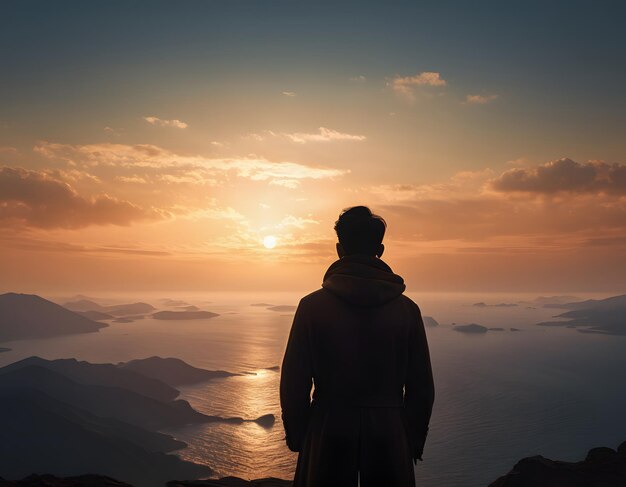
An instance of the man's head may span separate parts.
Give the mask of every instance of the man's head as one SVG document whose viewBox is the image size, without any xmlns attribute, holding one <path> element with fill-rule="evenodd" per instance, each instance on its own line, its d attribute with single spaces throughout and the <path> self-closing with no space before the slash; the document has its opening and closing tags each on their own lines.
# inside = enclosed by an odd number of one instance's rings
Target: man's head
<svg viewBox="0 0 626 487">
<path fill-rule="evenodd" d="M 386 228 L 386 222 L 382 217 L 373 214 L 369 208 L 364 206 L 356 206 L 343 210 L 335 224 L 334 228 L 338 237 L 337 252 L 340 257 L 353 254 L 363 254 L 380 257 L 382 256 L 384 249 L 382 242 Z"/>
</svg>

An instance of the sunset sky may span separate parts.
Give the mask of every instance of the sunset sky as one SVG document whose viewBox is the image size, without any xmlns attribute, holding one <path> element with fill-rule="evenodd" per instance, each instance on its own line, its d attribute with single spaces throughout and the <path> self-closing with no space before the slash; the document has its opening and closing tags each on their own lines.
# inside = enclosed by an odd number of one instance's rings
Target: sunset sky
<svg viewBox="0 0 626 487">
<path fill-rule="evenodd" d="M 430 2 L 304 2 L 273 0 L 213 0 L 169 2 L 5 0 L 0 2 L 0 291 L 43 292 L 132 291 L 314 290 L 335 256 L 333 224 L 342 208 L 365 203 L 388 221 L 385 259 L 414 291 L 623 292 L 626 279 L 626 33 L 624 2 Z M 264 249 L 263 238 L 276 236 L 276 248 Z"/>
</svg>

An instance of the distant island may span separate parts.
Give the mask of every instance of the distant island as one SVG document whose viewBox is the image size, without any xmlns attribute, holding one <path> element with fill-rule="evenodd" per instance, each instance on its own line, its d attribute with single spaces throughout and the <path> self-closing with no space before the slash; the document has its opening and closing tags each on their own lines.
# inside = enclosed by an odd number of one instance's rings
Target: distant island
<svg viewBox="0 0 626 487">
<path fill-rule="evenodd" d="M 207 319 L 219 316 L 219 314 L 207 311 L 161 311 L 155 313 L 150 316 L 153 318 L 159 320 L 190 320 Z"/>
<path fill-rule="evenodd" d="M 473 324 L 459 325 L 453 326 L 453 330 L 459 332 L 471 334 L 483 334 L 487 332 L 488 328 L 478 324 L 472 323 Z"/>
<path fill-rule="evenodd" d="M 580 301 L 580 298 L 570 295 L 556 295 L 554 296 L 541 296 L 536 298 L 531 301 L 518 301 L 518 304 L 538 306 L 544 307 L 546 308 L 555 307 L 561 304 L 566 303 L 577 301 Z"/>
<path fill-rule="evenodd" d="M 0 353 L 4 352 L 8 352 L 12 350 L 11 348 L 1 347 L 0 348 Z"/>
<path fill-rule="evenodd" d="M 174 307 L 179 306 L 185 306 L 190 304 L 186 302 L 186 301 L 174 299 L 167 298 L 163 298 L 158 301 L 161 303 L 165 306 L 170 306 Z"/>
<path fill-rule="evenodd" d="M 110 314 L 92 310 L 93 311 L 74 311 L 78 314 L 92 320 L 97 321 L 107 320 L 111 320 L 116 317 Z"/>
<path fill-rule="evenodd" d="M 201 309 L 194 305 L 187 305 L 183 306 L 177 306 L 175 307 L 184 311 L 201 311 L 199 310 Z"/>
<path fill-rule="evenodd" d="M 211 422 L 238 424 L 253 421 L 263 427 L 271 427 L 276 419 L 270 413 L 255 419 L 211 416 L 195 411 L 187 401 L 176 399 L 179 391 L 165 382 L 133 370 L 143 361 L 132 361 L 126 364 L 94 364 L 73 359 L 53 360 L 31 357 L 0 368 L 0 429 L 5 437 L 17 440 L 0 442 L 0 471 L 6 477 L 13 479 L 23 478 L 33 472 L 47 472 L 52 474 L 77 475 L 96 472 L 142 487 L 161 485 L 173 478 L 198 478 L 210 475 L 212 469 L 167 454 L 187 445 L 158 431 L 164 428 Z M 169 377 L 177 377 L 176 382 L 191 378 L 202 371 L 181 361 L 153 357 L 142 365 L 158 364 L 159 370 Z"/>
<path fill-rule="evenodd" d="M 519 304 L 513 303 L 505 303 L 491 304 L 487 304 L 483 302 L 479 302 L 472 305 L 475 307 L 482 307 L 480 308 L 489 307 L 517 307 L 518 305 Z"/>
<path fill-rule="evenodd" d="M 276 305 L 278 306 L 273 306 L 267 307 L 267 309 L 272 311 L 279 312 L 291 312 L 296 310 L 298 306 L 290 305 Z"/>
<path fill-rule="evenodd" d="M 91 300 L 82 299 L 77 301 L 68 302 L 63 305 L 63 307 L 72 311 L 82 312 L 95 311 L 115 316 L 140 315 L 153 312 L 156 308 L 147 303 L 140 302 L 134 303 L 103 306 Z"/>
<path fill-rule="evenodd" d="M 433 317 L 429 316 L 423 316 L 423 322 L 426 327 L 435 327 L 439 326 L 439 324 Z"/>
<path fill-rule="evenodd" d="M 274 305 L 269 303 L 265 303 L 261 302 L 262 303 L 255 303 L 251 304 L 251 306 L 256 307 L 264 307 L 266 308 L 274 306 Z"/>
<path fill-rule="evenodd" d="M 133 360 L 129 362 L 118 364 L 118 367 L 128 370 L 134 371 L 145 376 L 154 378 L 159 380 L 172 387 L 200 383 L 214 379 L 242 375 L 221 370 L 208 370 L 194 367 L 179 359 L 175 358 L 163 358 L 154 356 L 149 358 Z"/>
<path fill-rule="evenodd" d="M 553 317 L 561 319 L 557 321 L 549 321 L 537 323 L 538 326 L 551 327 L 560 327 L 577 328 L 579 332 L 586 333 L 613 335 L 626 335 L 626 294 L 599 300 L 591 300 L 563 303 L 553 307 L 571 310 Z"/>
<path fill-rule="evenodd" d="M 37 295 L 10 293 L 0 295 L 0 341 L 53 337 L 61 335 L 96 332 L 109 325 L 82 316 Z"/>
</svg>

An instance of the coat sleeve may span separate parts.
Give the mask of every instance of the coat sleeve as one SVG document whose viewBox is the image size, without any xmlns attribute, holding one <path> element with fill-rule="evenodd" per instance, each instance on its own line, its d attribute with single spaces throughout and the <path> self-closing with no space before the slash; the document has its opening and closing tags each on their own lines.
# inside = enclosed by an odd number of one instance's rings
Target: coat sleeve
<svg viewBox="0 0 626 487">
<path fill-rule="evenodd" d="M 428 346 L 421 313 L 416 305 L 416 315 L 408 334 L 408 361 L 407 376 L 405 382 L 405 389 L 404 402 L 409 430 L 409 436 L 413 452 L 413 460 L 421 460 L 425 443 L 434 400 L 434 384 Z"/>
<path fill-rule="evenodd" d="M 296 311 L 294 318 L 281 368 L 280 397 L 283 424 L 285 429 L 287 446 L 292 451 L 299 452 L 308 425 L 312 383 L 312 365 L 308 325 L 310 318 L 305 310 L 301 301 Z"/>
</svg>

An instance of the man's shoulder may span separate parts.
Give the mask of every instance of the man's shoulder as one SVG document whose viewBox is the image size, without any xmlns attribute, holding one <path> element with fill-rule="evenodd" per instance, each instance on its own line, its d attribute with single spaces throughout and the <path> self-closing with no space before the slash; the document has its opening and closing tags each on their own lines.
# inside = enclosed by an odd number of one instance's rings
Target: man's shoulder
<svg viewBox="0 0 626 487">
<path fill-rule="evenodd" d="M 419 306 L 410 298 L 404 294 L 400 295 L 397 299 L 405 305 L 415 309 L 419 312 L 420 310 Z"/>
<path fill-rule="evenodd" d="M 301 306 L 315 305 L 321 302 L 326 301 L 330 298 L 329 292 L 322 288 L 319 289 L 308 294 L 301 298 L 300 303 Z"/>
</svg>

